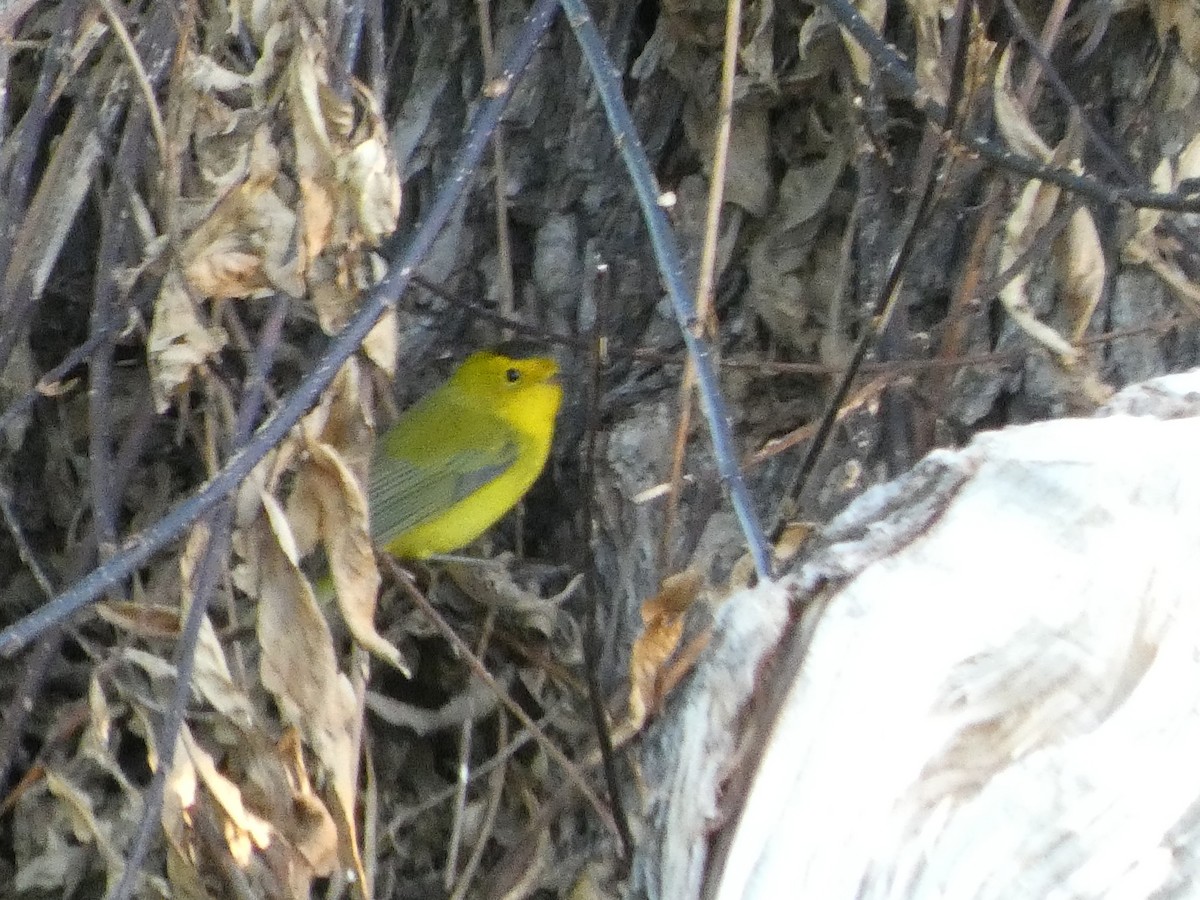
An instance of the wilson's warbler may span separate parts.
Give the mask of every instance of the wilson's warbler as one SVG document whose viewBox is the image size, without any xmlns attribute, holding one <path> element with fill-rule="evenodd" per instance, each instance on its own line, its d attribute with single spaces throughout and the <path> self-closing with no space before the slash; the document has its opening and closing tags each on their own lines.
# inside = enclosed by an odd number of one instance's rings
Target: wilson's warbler
<svg viewBox="0 0 1200 900">
<path fill-rule="evenodd" d="M 372 537 L 377 546 L 400 558 L 420 558 L 451 552 L 469 544 L 506 514 L 530 488 L 546 464 L 562 394 L 556 361 L 542 356 L 526 355 L 508 349 L 473 353 L 444 383 L 404 412 L 396 424 L 378 440 L 371 466 L 368 490 Z"/>
</svg>

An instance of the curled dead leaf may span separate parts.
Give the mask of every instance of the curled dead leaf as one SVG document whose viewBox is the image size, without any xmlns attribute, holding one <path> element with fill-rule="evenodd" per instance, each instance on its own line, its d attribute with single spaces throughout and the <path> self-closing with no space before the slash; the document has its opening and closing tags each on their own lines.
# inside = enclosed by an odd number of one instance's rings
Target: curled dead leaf
<svg viewBox="0 0 1200 900">
<path fill-rule="evenodd" d="M 248 809 L 243 801 L 241 790 L 233 781 L 220 772 L 212 755 L 202 748 L 192 736 L 190 729 L 185 725 L 180 734 L 176 758 L 185 756 L 191 761 L 199 780 L 219 806 L 223 814 L 223 833 L 232 858 L 243 868 L 249 864 L 251 854 L 255 849 L 264 850 L 271 842 L 274 830 L 270 823 Z"/>
<path fill-rule="evenodd" d="M 276 752 L 287 780 L 287 802 L 280 811 L 288 815 L 283 823 L 284 833 L 301 854 L 318 877 L 329 876 L 337 864 L 337 828 L 332 816 L 315 791 L 308 773 L 298 735 L 294 729 L 289 729 L 280 741 Z"/>
<path fill-rule="evenodd" d="M 998 295 L 1009 316 L 1028 336 L 1051 352 L 1064 368 L 1071 369 L 1083 360 L 1077 345 L 1085 332 L 1102 294 L 1106 275 L 1106 262 L 1091 211 L 1081 207 L 1073 213 L 1063 233 L 1056 238 L 1052 248 L 1059 294 L 1067 320 L 1068 338 L 1040 319 L 1028 300 L 1028 266 L 1008 280 Z M 1010 73 L 1012 47 L 1005 49 L 994 77 L 994 102 L 997 121 L 1006 142 L 1013 150 L 1048 163 L 1061 165 L 1067 162 L 1076 171 L 1082 170 L 1071 149 L 1075 136 L 1069 132 L 1057 149 L 1051 150 L 1034 130 L 1011 86 Z M 1011 269 L 1036 242 L 1062 200 L 1059 187 L 1033 179 L 1026 184 L 1006 222 L 998 262 L 1000 272 Z"/>
<path fill-rule="evenodd" d="M 353 148 L 347 158 L 343 178 L 353 198 L 358 228 L 371 245 L 376 246 L 395 229 L 400 210 L 401 188 L 394 159 L 389 148 L 381 126 L 377 132 Z"/>
<path fill-rule="evenodd" d="M 1053 253 L 1058 269 L 1057 277 L 1060 293 L 1070 323 L 1069 340 L 1077 346 L 1083 337 L 1102 296 L 1106 277 L 1107 266 L 1099 235 L 1090 211 L 1079 208 L 1073 213 L 1065 231 L 1055 242 Z"/>
<path fill-rule="evenodd" d="M 1167 284 L 1193 315 L 1200 316 L 1200 288 L 1184 269 L 1178 258 L 1179 244 L 1173 237 L 1159 230 L 1162 219 L 1162 211 L 1140 209 L 1137 213 L 1135 230 L 1122 249 L 1122 259 L 1128 263 L 1146 265 Z M 1200 135 L 1192 139 L 1180 154 L 1175 164 L 1165 157 L 1155 169 L 1151 181 L 1154 191 L 1173 192 L 1184 182 L 1200 177 Z"/>
<path fill-rule="evenodd" d="M 364 876 L 357 843 L 355 809 L 356 735 L 361 727 L 360 711 L 351 682 L 338 668 L 330 630 L 307 580 L 300 571 L 293 556 L 295 545 L 283 510 L 269 494 L 262 495 L 265 516 L 256 526 L 252 544 L 252 569 L 257 577 L 258 635 L 261 648 L 260 673 L 264 687 L 274 695 L 285 718 L 301 732 L 328 774 L 335 801 L 336 819 L 344 863 L 353 868 L 360 879 Z"/>
<path fill-rule="evenodd" d="M 381 581 L 375 562 L 370 532 L 367 503 L 361 484 L 337 452 L 327 444 L 316 444 L 311 448 L 309 462 L 302 472 L 306 488 L 313 492 L 321 509 L 321 535 L 335 589 L 339 609 L 356 642 L 409 677 L 410 670 L 400 651 L 377 632 L 373 623 L 378 591 Z"/>
<path fill-rule="evenodd" d="M 221 715 L 242 730 L 251 730 L 256 726 L 252 702 L 246 693 L 235 681 L 228 666 L 224 651 L 207 615 L 201 624 L 194 664 L 193 679 L 194 690 L 207 701 Z"/>
<path fill-rule="evenodd" d="M 147 355 L 156 410 L 166 412 L 177 390 L 188 383 L 194 372 L 223 349 L 226 338 L 223 330 L 203 323 L 180 274 L 173 269 L 165 278 L 154 306 L 154 313 L 147 341 Z"/>
<path fill-rule="evenodd" d="M 456 585 L 473 600 L 503 616 L 514 620 L 519 626 L 535 630 L 546 638 L 552 637 L 562 616 L 562 606 L 579 588 L 583 582 L 583 575 L 577 575 L 556 595 L 545 598 L 517 583 L 507 563 L 506 554 L 485 564 L 447 562 L 444 571 Z"/>
<path fill-rule="evenodd" d="M 663 581 L 659 593 L 644 602 L 641 611 L 644 628 L 631 650 L 630 665 L 629 721 L 636 731 L 650 714 L 661 705 L 666 693 L 662 678 L 667 665 L 675 653 L 682 637 L 686 613 L 699 595 L 703 585 L 702 577 L 692 569 L 666 577 Z"/>
<path fill-rule="evenodd" d="M 194 291 L 208 298 L 221 299 L 252 296 L 276 289 L 295 297 L 304 294 L 296 251 L 296 217 L 290 206 L 277 194 L 279 156 L 264 130 L 260 129 L 254 136 L 247 177 L 223 196 L 205 219 L 186 239 L 182 253 L 187 281 Z"/>
<path fill-rule="evenodd" d="M 871 80 L 872 61 L 870 55 L 846 29 L 839 28 L 853 67 L 856 79 L 861 84 L 868 84 Z M 854 4 L 862 17 L 876 34 L 882 32 L 887 9 L 887 0 L 859 0 Z"/>
<path fill-rule="evenodd" d="M 1012 45 L 1003 51 L 993 79 L 993 103 L 997 125 L 1005 142 L 1013 151 L 1043 162 L 1050 162 L 1052 151 L 1037 133 L 1025 113 L 1011 83 Z"/>
<path fill-rule="evenodd" d="M 144 603 L 128 601 L 112 601 L 97 604 L 96 611 L 103 620 L 132 635 L 149 640 L 173 640 L 178 637 L 180 629 L 180 616 L 178 607 L 172 607 L 165 604 Z"/>
</svg>

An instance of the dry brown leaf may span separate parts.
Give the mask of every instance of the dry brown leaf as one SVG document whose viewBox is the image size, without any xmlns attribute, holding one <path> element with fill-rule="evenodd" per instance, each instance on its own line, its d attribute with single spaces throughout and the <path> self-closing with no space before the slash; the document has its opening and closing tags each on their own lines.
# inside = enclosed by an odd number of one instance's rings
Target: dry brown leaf
<svg viewBox="0 0 1200 900">
<path fill-rule="evenodd" d="M 1073 345 L 1078 345 L 1083 337 L 1102 296 L 1105 282 L 1107 266 L 1099 235 L 1091 213 L 1082 207 L 1074 212 L 1064 232 L 1055 242 L 1053 253 L 1058 268 L 1057 279 L 1070 326 L 1069 339 Z"/>
<path fill-rule="evenodd" d="M 234 109 L 204 88 L 202 70 L 208 65 L 215 66 L 209 57 L 188 56 L 188 92 L 182 93 L 180 117 L 190 120 L 189 150 L 195 162 L 196 183 L 187 185 L 189 195 L 212 201 L 224 195 L 246 179 L 249 173 L 254 132 L 259 122 L 250 109 Z"/>
<path fill-rule="evenodd" d="M 324 64 L 325 53 L 320 41 L 315 35 L 304 35 L 301 46 L 293 50 L 287 81 L 287 104 L 295 137 L 297 178 L 301 195 L 300 212 L 306 251 L 310 260 L 319 257 L 331 242 L 344 243 L 344 236 L 337 234 L 340 201 L 337 174 L 340 145 L 348 135 L 353 113 L 353 106 L 339 97 L 331 88 Z"/>
<path fill-rule="evenodd" d="M 97 604 L 95 608 L 100 617 L 110 624 L 137 637 L 149 640 L 172 640 L 178 637 L 180 626 L 179 608 L 163 604 L 141 603 L 129 601 L 113 601 Z"/>
<path fill-rule="evenodd" d="M 1003 50 L 993 81 L 993 102 L 997 125 L 1006 144 L 1015 152 L 1048 163 L 1053 153 L 1030 123 L 1011 84 L 1012 45 Z"/>
<path fill-rule="evenodd" d="M 371 133 L 344 156 L 344 170 L 341 174 L 341 179 L 348 189 L 356 216 L 358 230 L 373 247 L 394 231 L 400 211 L 401 197 L 401 185 L 395 161 L 390 150 L 383 121 L 370 95 L 361 88 L 357 94 L 370 112 L 368 120 Z"/>
<path fill-rule="evenodd" d="M 342 366 L 329 389 L 324 392 L 319 403 L 300 423 L 301 438 L 285 442 L 289 458 L 295 458 L 298 475 L 287 501 L 288 519 L 301 557 L 308 556 L 322 538 L 326 512 L 318 486 L 310 481 L 306 472 L 309 466 L 310 448 L 317 445 L 326 445 L 332 448 L 360 481 L 365 481 L 373 445 L 372 414 L 367 397 L 362 390 L 362 363 L 352 358 Z"/>
<path fill-rule="evenodd" d="M 196 869 L 191 830 L 191 811 L 197 802 L 199 782 L 195 768 L 187 754 L 177 751 L 173 767 L 166 775 L 160 820 L 167 842 L 167 876 L 175 896 L 208 898 L 200 874 Z"/>
<path fill-rule="evenodd" d="M 1063 337 L 1055 328 L 1041 321 L 1030 305 L 1028 291 L 1029 274 L 1028 266 L 1008 281 L 1001 290 L 999 297 L 1010 317 L 1027 335 L 1053 353 L 1063 367 L 1070 369 L 1081 362 L 1083 356 L 1075 345 L 1085 332 L 1102 293 L 1106 268 L 1097 230 L 1090 212 L 1081 207 L 1072 216 L 1065 231 L 1055 243 L 1053 249 L 1058 284 L 1068 321 L 1070 338 Z M 997 123 L 1006 141 L 1013 150 L 1048 163 L 1063 164 L 1073 137 L 1069 134 L 1053 152 L 1038 135 L 1024 113 L 1010 83 L 1011 50 L 1010 46 L 1004 51 L 994 79 L 994 98 Z M 1027 183 L 1006 223 L 998 263 L 1000 272 L 1010 269 L 1032 245 L 1051 218 L 1061 198 L 1060 188 L 1045 182 L 1032 180 Z M 1080 172 L 1079 162 L 1071 160 L 1070 167 Z"/>
<path fill-rule="evenodd" d="M 316 312 L 320 326 L 328 334 L 334 334 L 341 330 L 358 307 L 360 300 L 360 291 L 355 279 L 348 268 L 344 257 L 330 253 L 314 259 L 309 271 L 309 296 Z"/>
<path fill-rule="evenodd" d="M 260 670 L 263 686 L 274 695 L 286 721 L 297 726 L 329 775 L 335 801 L 341 848 L 347 856 L 342 863 L 352 868 L 361 880 L 364 876 L 357 843 L 354 784 L 356 735 L 361 726 L 359 707 L 350 680 L 338 670 L 331 634 L 310 586 L 298 568 L 295 546 L 285 514 L 270 494 L 261 495 L 265 516 L 256 529 L 254 547 L 256 558 L 251 569 L 258 575 L 258 636 L 262 651 Z"/>
<path fill-rule="evenodd" d="M 256 567 L 259 582 L 253 595 L 257 598 L 259 642 L 262 648 L 260 671 L 264 686 L 275 695 L 287 721 L 293 722 L 307 734 L 315 733 L 323 743 L 339 744 L 351 723 L 345 703 L 349 686 L 339 672 L 331 632 L 308 583 L 298 568 L 295 547 L 285 515 L 272 496 L 264 494 L 262 498 L 265 519 L 257 530 Z"/>
<path fill-rule="evenodd" d="M 807 543 L 818 531 L 818 526 L 810 522 L 790 522 L 785 525 L 781 534 L 774 546 L 774 557 L 781 564 L 789 563 L 798 556 Z"/>
<path fill-rule="evenodd" d="M 110 708 L 105 694 L 96 673 L 94 671 L 89 680 L 88 698 L 89 718 L 88 728 L 84 740 L 94 748 L 101 751 L 106 748 L 111 733 L 112 723 Z"/>
<path fill-rule="evenodd" d="M 362 348 L 366 357 L 390 379 L 395 376 L 399 347 L 399 319 L 395 308 L 389 308 L 367 335 L 362 344 Z"/>
<path fill-rule="evenodd" d="M 297 474 L 286 502 L 287 515 L 298 558 L 304 558 L 313 552 L 321 538 L 324 510 L 321 494 L 314 482 L 317 477 L 309 472 L 310 467 L 306 457 L 299 464 Z"/>
<path fill-rule="evenodd" d="M 335 197 L 327 184 L 310 176 L 301 176 L 299 180 L 299 203 L 302 247 L 308 260 L 318 260 L 333 240 L 336 209 Z M 307 273 L 309 283 L 313 284 L 317 276 L 311 270 Z"/>
<path fill-rule="evenodd" d="M 683 633 L 685 614 L 699 594 L 703 586 L 702 577 L 692 569 L 665 578 L 658 594 L 644 602 L 641 611 L 644 628 L 631 650 L 630 669 L 629 719 L 635 731 L 640 728 L 650 714 L 660 706 L 663 699 L 660 678 L 679 645 Z"/>
<path fill-rule="evenodd" d="M 321 533 L 340 611 L 355 640 L 363 647 L 410 677 L 410 670 L 400 651 L 377 632 L 374 625 L 374 614 L 381 579 L 375 564 L 373 544 L 371 540 L 367 501 L 360 482 L 335 450 L 327 444 L 316 444 L 311 448 L 308 464 L 297 479 L 297 492 L 302 477 L 305 488 L 315 494 L 321 513 Z"/>
<path fill-rule="evenodd" d="M 857 81 L 863 85 L 871 83 L 872 62 L 870 54 L 862 48 L 846 29 L 839 28 L 853 67 Z M 882 33 L 887 10 L 887 0 L 856 0 L 854 4 L 861 16 L 876 33 Z"/>
<path fill-rule="evenodd" d="M 357 359 L 347 360 L 326 392 L 328 403 L 321 402 L 323 407 L 319 431 L 314 421 L 312 429 L 307 427 L 308 417 L 304 421 L 311 441 L 327 444 L 335 448 L 354 473 L 362 480 L 366 479 L 374 443 L 374 415 L 369 392 L 363 389 L 363 367 Z"/>
<path fill-rule="evenodd" d="M 180 751 L 178 743 L 173 769 L 167 774 L 163 810 L 161 818 L 165 829 L 171 835 L 182 838 L 187 825 L 186 813 L 197 801 L 199 782 L 195 767 L 189 755 Z"/>
<path fill-rule="evenodd" d="M 275 193 L 279 174 L 279 155 L 264 128 L 254 134 L 247 178 L 223 195 L 205 219 L 186 239 L 182 253 L 188 283 L 195 292 L 213 300 L 252 296 L 276 289 L 293 296 L 302 295 L 304 289 L 300 271 L 303 261 L 296 255 L 296 218 L 290 206 Z"/>
<path fill-rule="evenodd" d="M 174 664 L 161 656 L 141 650 L 135 647 L 126 647 L 121 652 L 121 658 L 141 668 L 146 675 L 155 680 L 168 681 L 174 680 L 177 670 Z"/>
<path fill-rule="evenodd" d="M 273 874 L 272 881 L 288 885 L 270 896 L 309 898 L 314 878 L 330 876 L 338 867 L 338 843 L 337 826 L 326 808 L 314 794 L 304 768 L 300 737 L 295 728 L 288 727 L 282 740 L 276 745 L 262 732 L 247 733 L 237 746 L 228 749 L 221 763 L 224 772 L 237 772 L 232 818 L 240 823 L 239 805 L 253 814 L 247 821 L 252 828 L 240 825 L 238 839 L 244 845 L 248 837 L 254 845 L 254 833 L 263 831 L 260 823 L 269 823 L 270 843 L 259 849 L 256 859 Z"/>
<path fill-rule="evenodd" d="M 239 729 L 249 730 L 255 727 L 255 718 L 250 698 L 234 680 L 228 666 L 224 652 L 210 620 L 207 615 L 201 624 L 195 657 L 193 679 L 193 688 L 201 696 L 220 714 Z"/>
<path fill-rule="evenodd" d="M 374 285 L 385 269 L 376 254 L 360 246 L 336 252 L 332 247 L 322 256 L 313 260 L 308 271 L 308 293 L 323 331 L 329 334 L 336 334 L 359 308 L 364 292 Z M 389 374 L 394 372 L 397 341 L 395 316 L 383 316 L 364 341 L 364 351 L 372 362 Z"/>
<path fill-rule="evenodd" d="M 1177 35 L 1179 51 L 1193 68 L 1200 67 L 1200 12 L 1195 5 L 1187 0 L 1149 0 L 1147 7 L 1159 36 L 1160 43 L 1165 45 L 1171 32 Z"/>
<path fill-rule="evenodd" d="M 176 753 L 177 758 L 186 754 L 194 766 L 199 779 L 220 807 L 223 814 L 223 833 L 232 858 L 239 865 L 244 868 L 249 864 L 252 852 L 256 849 L 261 850 L 270 845 L 274 832 L 271 824 L 246 808 L 239 787 L 219 771 L 213 756 L 198 745 L 185 724 L 181 731 Z"/>
<path fill-rule="evenodd" d="M 94 846 L 104 860 L 109 890 L 113 887 L 123 868 L 122 858 L 110 841 L 108 828 L 96 816 L 92 798 L 81 788 L 60 772 L 47 768 L 45 772 L 45 779 L 48 790 L 60 802 L 60 808 L 67 814 L 75 841 Z"/>
<path fill-rule="evenodd" d="M 1000 291 L 1000 299 L 1010 317 L 1027 335 L 1053 353 L 1064 366 L 1071 367 L 1079 362 L 1080 354 L 1055 329 L 1039 320 L 1028 299 L 1029 272 L 1025 268 L 1008 281 Z M 999 269 L 1004 272 L 1020 257 L 1039 230 L 1034 223 L 1042 192 L 1042 183 L 1030 181 L 1022 192 L 1017 204 L 1006 223 L 1003 243 L 999 258 Z"/>
<path fill-rule="evenodd" d="M 241 730 L 247 731 L 255 727 L 251 700 L 235 682 L 228 666 L 224 651 L 207 614 L 201 622 L 194 661 L 193 689 L 210 703 L 214 709 Z M 193 583 L 195 568 L 207 550 L 210 530 L 201 522 L 191 530 L 179 560 L 181 591 L 180 615 L 186 615 L 193 601 L 191 587 Z"/>
<path fill-rule="evenodd" d="M 381 261 L 369 249 L 393 230 L 400 210 L 401 190 L 397 165 L 389 145 L 388 132 L 373 96 L 356 82 L 353 101 L 342 100 L 331 87 L 323 39 L 303 28 L 287 69 L 286 98 L 295 138 L 300 240 L 307 263 L 304 273 L 309 296 L 325 333 L 336 333 L 359 307 L 362 295 L 381 275 Z M 396 345 L 394 318 L 377 325 L 363 346 L 369 358 L 387 372 L 394 372 Z"/>
<path fill-rule="evenodd" d="M 337 828 L 331 815 L 313 788 L 305 764 L 297 732 L 290 728 L 281 740 L 277 749 L 280 763 L 288 782 L 286 815 L 281 824 L 281 830 L 318 877 L 325 877 L 333 872 L 337 862 Z"/>
<path fill-rule="evenodd" d="M 226 339 L 224 331 L 218 327 L 205 325 L 200 319 L 181 275 L 173 269 L 165 277 L 154 307 L 154 315 L 147 341 L 147 354 L 156 409 L 161 413 L 168 409 L 176 393 L 208 359 L 221 351 Z"/>
<path fill-rule="evenodd" d="M 1122 249 L 1122 259 L 1130 264 L 1147 266 L 1167 284 L 1193 315 L 1200 316 L 1200 287 L 1182 268 L 1177 258 L 1179 249 L 1176 239 L 1158 230 L 1162 217 L 1162 211 L 1142 209 L 1137 212 L 1137 227 Z M 1181 153 L 1176 164 L 1164 158 L 1156 168 L 1151 180 L 1153 189 L 1160 192 L 1172 192 L 1184 181 L 1200 177 L 1200 135 L 1191 140 Z"/>
<path fill-rule="evenodd" d="M 304 31 L 298 36 L 297 45 L 293 50 L 288 84 L 290 111 L 293 117 L 301 171 L 316 172 L 324 167 L 313 160 L 323 155 L 326 160 L 332 160 L 336 153 L 336 144 L 345 140 L 350 135 L 354 122 L 354 108 L 351 102 L 343 99 L 331 86 L 327 62 L 327 51 L 324 37 L 311 31 Z M 309 143 L 302 145 L 307 138 Z"/>
</svg>

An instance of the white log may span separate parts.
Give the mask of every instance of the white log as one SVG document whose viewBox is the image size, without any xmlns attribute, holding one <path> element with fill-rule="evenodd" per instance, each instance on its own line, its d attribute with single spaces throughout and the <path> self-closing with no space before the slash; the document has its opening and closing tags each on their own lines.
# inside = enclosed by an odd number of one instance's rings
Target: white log
<svg viewBox="0 0 1200 900">
<path fill-rule="evenodd" d="M 902 479 L 868 492 L 827 528 L 824 546 L 785 582 L 732 598 L 721 610 L 712 653 L 645 747 L 644 764 L 650 795 L 647 836 L 635 864 L 635 888 L 652 898 L 782 898 L 1127 898 L 1200 895 L 1200 516 L 1200 373 L 1152 381 L 1117 395 L 1101 417 L 1047 422 L 980 435 L 964 450 L 934 452 Z M 788 595 L 803 610 L 794 629 L 785 629 Z M 755 677 L 774 658 L 769 679 Z"/>
</svg>

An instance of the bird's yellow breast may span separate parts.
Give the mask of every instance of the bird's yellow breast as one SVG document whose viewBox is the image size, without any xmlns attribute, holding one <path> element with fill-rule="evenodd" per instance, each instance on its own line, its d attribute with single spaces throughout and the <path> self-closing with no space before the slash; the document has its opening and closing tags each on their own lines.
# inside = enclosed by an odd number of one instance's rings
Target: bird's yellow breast
<svg viewBox="0 0 1200 900">
<path fill-rule="evenodd" d="M 554 361 L 543 357 L 518 359 L 486 352 L 469 357 L 446 383 L 413 406 L 379 442 L 372 465 L 369 489 L 372 535 L 380 546 L 400 558 L 421 558 L 456 550 L 470 543 L 504 516 L 532 486 L 548 460 L 556 417 L 562 397 Z"/>
</svg>

